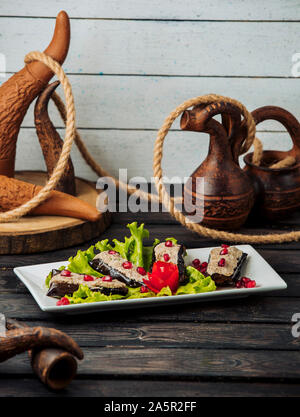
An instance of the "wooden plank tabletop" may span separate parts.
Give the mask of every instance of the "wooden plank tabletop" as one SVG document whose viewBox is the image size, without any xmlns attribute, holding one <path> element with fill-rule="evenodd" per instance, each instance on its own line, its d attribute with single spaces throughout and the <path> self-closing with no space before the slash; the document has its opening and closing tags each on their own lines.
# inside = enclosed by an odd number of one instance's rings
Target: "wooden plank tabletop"
<svg viewBox="0 0 300 417">
<path fill-rule="evenodd" d="M 291 333 L 292 325 L 291 319 L 294 313 L 300 313 L 300 243 L 276 245 L 260 245 L 256 247 L 259 252 L 287 282 L 288 288 L 282 291 L 240 299 L 117 312 L 109 312 L 70 317 L 60 317 L 44 313 L 40 310 L 27 290 L 13 274 L 12 268 L 16 266 L 58 261 L 67 258 L 76 252 L 77 248 L 32 255 L 0 256 L 0 311 L 8 317 L 24 321 L 32 326 L 39 325 L 57 328 L 70 334 L 84 350 L 85 358 L 79 365 L 77 378 L 67 389 L 59 393 L 50 392 L 33 375 L 26 353 L 0 364 L 0 396 L 166 396 L 300 396 L 300 338 L 294 338 Z M 205 238 L 201 238 L 180 226 L 168 214 L 154 213 L 135 214 L 120 213 L 113 215 L 113 224 L 100 238 L 123 238 L 127 223 L 134 220 L 145 221 L 152 237 L 175 236 L 189 248 L 211 246 L 217 243 Z M 300 215 L 296 214 L 288 220 L 273 226 L 266 224 L 248 224 L 243 231 L 264 232 L 300 227 Z M 88 247 L 93 241 L 83 246 Z"/>
</svg>

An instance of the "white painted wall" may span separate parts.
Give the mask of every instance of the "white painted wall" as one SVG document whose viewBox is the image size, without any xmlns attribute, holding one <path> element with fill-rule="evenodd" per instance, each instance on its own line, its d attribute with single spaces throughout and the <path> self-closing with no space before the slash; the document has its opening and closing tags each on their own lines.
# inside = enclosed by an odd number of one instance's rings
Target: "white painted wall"
<svg viewBox="0 0 300 417">
<path fill-rule="evenodd" d="M 300 119 L 299 79 L 291 76 L 292 55 L 300 51 L 299 39 L 300 27 L 300 0 L 254 0 L 250 1 L 194 0 L 85 0 L 50 0 L 46 2 L 38 0 L 0 0 L 0 53 L 5 54 L 7 66 L 7 77 L 21 68 L 24 55 L 31 50 L 43 50 L 51 38 L 56 14 L 62 9 L 66 10 L 71 18 L 72 41 L 70 51 L 64 67 L 72 82 L 77 110 L 77 125 L 91 152 L 105 168 L 117 175 L 118 168 L 129 168 L 129 176 L 144 175 L 149 179 L 152 174 L 152 153 L 156 132 L 169 112 L 183 101 L 191 97 L 212 92 L 233 97 L 243 102 L 249 110 L 268 104 L 280 105 L 292 112 Z M 199 164 L 207 152 L 208 138 L 205 134 L 181 132 L 177 123 L 167 139 L 164 160 L 165 174 L 182 176 L 189 175 Z M 17 169 L 40 169 L 44 167 L 33 124 L 33 105 L 23 123 L 18 144 Z M 259 126 L 258 136 L 263 140 L 265 148 L 287 149 L 291 144 L 288 136 L 277 122 L 268 122 Z M 92 179 L 96 178 L 74 148 L 73 158 L 77 175 Z M 62 128 L 62 124 L 53 108 L 51 114 L 56 125 Z"/>
</svg>

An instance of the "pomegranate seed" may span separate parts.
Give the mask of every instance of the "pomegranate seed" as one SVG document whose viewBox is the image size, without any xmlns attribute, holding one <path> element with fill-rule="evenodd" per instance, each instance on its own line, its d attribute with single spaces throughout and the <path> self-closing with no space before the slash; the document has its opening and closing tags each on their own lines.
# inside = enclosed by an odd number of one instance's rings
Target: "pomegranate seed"
<svg viewBox="0 0 300 417">
<path fill-rule="evenodd" d="M 218 266 L 223 267 L 224 267 L 226 262 L 225 259 L 226 258 L 221 258 L 218 263 Z"/>
<path fill-rule="evenodd" d="M 245 284 L 251 281 L 251 279 L 246 277 L 242 277 L 241 280 L 244 284 Z"/>
<path fill-rule="evenodd" d="M 129 261 L 127 261 L 122 264 L 122 265 L 124 269 L 131 269 L 132 267 L 132 263 Z"/>
<path fill-rule="evenodd" d="M 164 254 L 163 257 L 165 262 L 168 262 L 170 260 L 170 256 L 168 254 Z"/>
<path fill-rule="evenodd" d="M 145 293 L 149 292 L 149 290 L 146 286 L 142 286 L 140 290 L 141 293 Z"/>
<path fill-rule="evenodd" d="M 225 248 L 220 251 L 220 255 L 224 255 L 228 254 L 228 250 L 229 249 Z"/>
<path fill-rule="evenodd" d="M 203 262 L 201 265 L 201 268 L 207 268 L 208 264 L 207 262 Z"/>
<path fill-rule="evenodd" d="M 245 283 L 245 287 L 248 288 L 254 288 L 256 285 L 256 281 L 254 280 L 250 280 L 249 282 Z"/>
<path fill-rule="evenodd" d="M 236 288 L 241 288 L 242 286 L 242 282 L 241 281 L 237 281 L 235 285 Z"/>
<path fill-rule="evenodd" d="M 224 248 L 228 248 L 230 246 L 226 244 L 222 244 L 221 247 Z"/>
<path fill-rule="evenodd" d="M 111 282 L 112 281 L 112 277 L 108 275 L 103 277 L 102 276 L 102 281 L 107 282 Z"/>
<path fill-rule="evenodd" d="M 146 271 L 143 267 L 139 267 L 138 266 L 137 271 L 140 275 L 145 276 L 146 275 Z"/>
<path fill-rule="evenodd" d="M 63 297 L 59 300 L 58 300 L 56 304 L 57 306 L 68 305 L 70 304 L 70 301 L 65 297 Z"/>
<path fill-rule="evenodd" d="M 165 243 L 165 246 L 168 247 L 172 247 L 173 246 L 173 242 L 171 240 L 167 240 Z"/>
<path fill-rule="evenodd" d="M 92 276 L 88 275 L 84 275 L 84 281 L 94 281 L 94 278 Z"/>
<path fill-rule="evenodd" d="M 112 255 L 117 254 L 117 252 L 113 250 L 109 250 L 108 253 Z"/>
<path fill-rule="evenodd" d="M 61 273 L 62 276 L 70 277 L 71 276 L 71 272 L 68 270 L 63 270 Z"/>
<path fill-rule="evenodd" d="M 192 261 L 192 265 L 196 268 L 200 266 L 201 264 L 200 260 L 197 258 Z"/>
</svg>

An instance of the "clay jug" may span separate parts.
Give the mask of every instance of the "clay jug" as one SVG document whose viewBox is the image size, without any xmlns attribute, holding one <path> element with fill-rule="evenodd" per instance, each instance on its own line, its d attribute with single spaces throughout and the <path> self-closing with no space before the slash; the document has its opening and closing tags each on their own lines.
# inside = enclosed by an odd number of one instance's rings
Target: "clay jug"
<svg viewBox="0 0 300 417">
<path fill-rule="evenodd" d="M 184 188 L 185 193 L 184 197 L 185 211 L 189 214 L 195 213 L 195 207 L 203 211 L 203 219 L 196 222 L 208 227 L 225 230 L 239 228 L 246 220 L 254 203 L 254 189 L 251 179 L 239 166 L 237 157 L 233 153 L 233 139 L 241 137 L 241 118 L 239 109 L 232 104 L 223 102 L 201 106 L 196 106 L 191 110 L 187 110 L 182 114 L 180 125 L 183 130 L 187 130 L 210 133 L 209 153 L 200 166 L 194 171 Z M 197 189 L 197 179 L 202 177 L 204 181 L 204 190 Z M 217 114 L 221 114 L 224 125 L 212 118 Z"/>
<path fill-rule="evenodd" d="M 252 114 L 257 125 L 266 120 L 275 120 L 281 123 L 287 130 L 292 140 L 293 144 L 292 149 L 286 152 L 282 151 L 269 150 L 263 151 L 263 155 L 260 166 L 254 165 L 252 162 L 253 153 L 249 153 L 244 157 L 245 167 L 245 171 L 252 179 L 258 192 L 255 208 L 261 215 L 271 220 L 279 219 L 300 208 L 300 125 L 297 119 L 290 113 L 283 108 L 272 106 L 264 106 L 253 111 Z M 292 156 L 296 159 L 296 163 L 290 167 L 277 169 L 269 168 L 269 166 L 283 159 L 288 156 Z"/>
</svg>

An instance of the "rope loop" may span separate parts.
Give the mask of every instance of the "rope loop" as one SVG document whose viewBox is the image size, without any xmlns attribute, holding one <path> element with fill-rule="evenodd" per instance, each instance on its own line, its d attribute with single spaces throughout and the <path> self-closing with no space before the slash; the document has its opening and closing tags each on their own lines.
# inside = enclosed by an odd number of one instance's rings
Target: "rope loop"
<svg viewBox="0 0 300 417">
<path fill-rule="evenodd" d="M 32 61 L 38 61 L 42 62 L 50 68 L 54 72 L 61 83 L 65 94 L 67 111 L 66 112 L 66 127 L 64 143 L 59 160 L 51 176 L 45 186 L 31 199 L 22 205 L 12 210 L 0 214 L 0 222 L 7 222 L 16 220 L 24 216 L 48 198 L 51 192 L 56 186 L 60 179 L 64 171 L 67 164 L 71 149 L 75 136 L 75 111 L 74 100 L 70 83 L 60 64 L 44 53 L 36 51 L 30 53 L 25 56 L 25 63 L 28 63 Z"/>
</svg>

